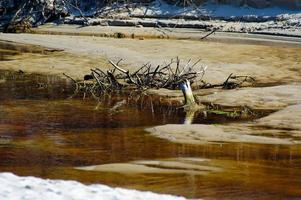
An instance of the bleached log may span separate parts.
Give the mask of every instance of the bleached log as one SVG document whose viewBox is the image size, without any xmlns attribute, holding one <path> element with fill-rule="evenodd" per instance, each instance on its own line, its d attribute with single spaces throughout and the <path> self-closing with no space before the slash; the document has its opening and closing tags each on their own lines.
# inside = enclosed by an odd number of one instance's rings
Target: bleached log
<svg viewBox="0 0 301 200">
<path fill-rule="evenodd" d="M 195 99 L 193 95 L 189 80 L 185 80 L 184 82 L 180 83 L 180 85 L 179 85 L 183 93 L 185 101 L 185 106 L 190 106 L 188 107 L 195 106 L 196 104 Z"/>
</svg>

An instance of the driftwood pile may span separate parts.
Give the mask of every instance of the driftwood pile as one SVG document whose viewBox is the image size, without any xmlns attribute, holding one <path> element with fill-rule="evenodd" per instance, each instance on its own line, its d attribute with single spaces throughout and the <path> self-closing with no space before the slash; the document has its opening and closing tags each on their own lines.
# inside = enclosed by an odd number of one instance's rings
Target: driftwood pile
<svg viewBox="0 0 301 200">
<path fill-rule="evenodd" d="M 83 80 L 78 81 L 66 74 L 63 74 L 75 83 L 75 90 L 74 95 L 81 91 L 85 93 L 90 93 L 94 96 L 100 97 L 103 94 L 107 94 L 115 91 L 135 91 L 142 92 L 148 89 L 153 88 L 157 89 L 164 88 L 173 90 L 178 89 L 182 89 L 181 84 L 185 83 L 189 83 L 189 87 L 196 89 L 219 87 L 223 89 L 233 89 L 242 86 L 243 83 L 248 82 L 255 82 L 254 78 L 247 76 L 236 76 L 232 74 L 224 81 L 220 84 L 213 84 L 207 83 L 203 80 L 207 67 L 206 65 L 202 65 L 199 60 L 192 62 L 191 59 L 183 65 L 178 57 L 169 62 L 155 67 L 148 63 L 147 63 L 140 67 L 135 71 L 130 71 L 123 68 L 119 65 L 122 59 L 115 63 L 109 59 L 109 62 L 112 67 L 108 70 L 105 71 L 99 68 L 92 68 L 90 74 L 85 75 Z"/>
<path fill-rule="evenodd" d="M 67 74 L 63 74 L 70 79 L 76 84 L 75 95 L 80 91 L 90 92 L 93 95 L 99 96 L 99 94 L 108 93 L 119 90 L 144 91 L 150 88 L 157 88 L 178 89 L 180 83 L 188 80 L 192 83 L 202 79 L 205 73 L 206 66 L 198 67 L 197 66 L 200 60 L 193 63 L 189 59 L 189 62 L 182 66 L 179 58 L 170 60 L 172 61 L 163 65 L 159 65 L 156 67 L 152 67 L 152 65 L 148 63 L 145 64 L 135 71 L 131 72 L 122 68 L 119 64 L 121 60 L 115 63 L 110 60 L 109 62 L 112 66 L 112 68 L 106 71 L 99 68 L 95 68 L 91 69 L 91 74 L 84 75 L 84 80 L 78 81 L 75 80 Z"/>
</svg>

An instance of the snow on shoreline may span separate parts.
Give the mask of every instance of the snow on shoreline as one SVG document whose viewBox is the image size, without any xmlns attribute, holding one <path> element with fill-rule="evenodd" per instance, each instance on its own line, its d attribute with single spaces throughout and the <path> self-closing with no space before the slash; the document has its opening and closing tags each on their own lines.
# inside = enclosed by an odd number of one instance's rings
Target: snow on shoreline
<svg viewBox="0 0 301 200">
<path fill-rule="evenodd" d="M 270 18 L 272 17 L 283 18 L 283 15 L 288 16 L 292 16 L 301 14 L 301 10 L 291 10 L 284 8 L 276 7 L 260 8 L 256 8 L 245 6 L 238 6 L 222 4 L 207 3 L 199 6 L 194 5 L 185 7 L 167 4 L 165 1 L 157 0 L 147 6 L 145 5 L 138 5 L 121 10 L 115 12 L 113 8 L 120 8 L 120 6 L 114 4 L 111 6 L 107 6 L 99 10 L 93 10 L 99 13 L 103 13 L 107 16 L 111 11 L 114 16 L 124 16 L 122 17 L 139 15 L 150 16 L 168 16 L 172 17 L 179 16 L 192 16 L 196 17 L 204 16 L 229 19 L 236 17 L 241 18 L 245 17 L 262 18 Z M 90 11 L 90 15 L 92 14 Z"/>
<path fill-rule="evenodd" d="M 17 176 L 11 173 L 0 173 L 0 199 L 19 200 L 79 200 L 88 200 L 92 199 L 97 200 L 185 200 L 185 197 L 180 197 L 169 195 L 158 194 L 151 192 L 145 192 L 134 190 L 125 189 L 119 188 L 113 188 L 105 185 L 97 184 L 89 185 L 85 185 L 76 181 L 52 180 L 38 178 L 32 177 L 23 177 Z"/>
<path fill-rule="evenodd" d="M 300 37 L 301 35 L 301 10 L 288 10 L 284 8 L 275 7 L 263 8 L 261 9 L 244 6 L 239 7 L 231 5 L 219 5 L 210 3 L 199 6 L 182 7 L 168 4 L 160 0 L 158 0 L 148 5 L 137 5 L 128 7 L 125 9 L 124 5 L 117 5 L 107 6 L 90 15 L 87 19 L 89 25 L 114 26 L 158 27 L 164 27 L 191 28 L 209 30 L 215 30 L 227 32 L 231 32 L 267 34 Z M 64 22 L 67 24 L 83 24 L 87 22 L 78 15 L 75 15 L 78 17 L 73 16 L 67 17 Z"/>
</svg>

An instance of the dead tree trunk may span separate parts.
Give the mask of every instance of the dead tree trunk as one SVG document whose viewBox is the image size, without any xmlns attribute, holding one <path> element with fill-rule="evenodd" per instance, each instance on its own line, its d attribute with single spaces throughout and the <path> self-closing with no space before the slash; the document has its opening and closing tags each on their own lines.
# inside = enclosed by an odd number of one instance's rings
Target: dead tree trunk
<svg viewBox="0 0 301 200">
<path fill-rule="evenodd" d="M 183 93 L 185 101 L 185 106 L 187 106 L 191 107 L 196 105 L 195 99 L 193 95 L 189 80 L 185 80 L 184 82 L 180 83 L 180 87 Z"/>
<path fill-rule="evenodd" d="M 200 105 L 196 103 L 195 98 L 192 91 L 189 80 L 186 80 L 179 84 L 179 86 L 183 93 L 185 101 L 184 104 L 184 110 L 186 114 L 185 117 L 183 124 L 192 124 L 195 115 L 198 111 L 206 109 L 206 108 L 204 105 L 200 104 Z"/>
</svg>

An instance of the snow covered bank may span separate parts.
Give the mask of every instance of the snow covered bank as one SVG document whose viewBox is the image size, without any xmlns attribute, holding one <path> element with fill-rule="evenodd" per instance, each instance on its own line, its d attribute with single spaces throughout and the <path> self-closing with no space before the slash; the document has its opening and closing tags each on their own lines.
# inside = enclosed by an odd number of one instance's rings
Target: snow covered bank
<svg viewBox="0 0 301 200">
<path fill-rule="evenodd" d="M 2 26 L 4 32 L 24 32 L 29 30 L 31 26 L 37 26 L 49 22 L 54 21 L 60 24 L 64 23 L 69 24 L 87 25 L 149 27 L 164 28 L 164 27 L 175 28 L 189 28 L 200 29 L 208 31 L 216 30 L 226 32 L 254 33 L 300 37 L 301 27 L 301 9 L 288 10 L 285 6 L 279 6 L 255 7 L 248 4 L 235 3 L 223 4 L 210 1 L 204 1 L 200 4 L 189 4 L 180 6 L 177 4 L 172 5 L 171 2 L 164 0 L 147 0 L 148 3 L 133 3 L 124 4 L 119 2 L 105 5 L 100 5 L 95 2 L 87 2 L 79 1 L 81 4 L 80 8 L 74 8 L 73 4 L 57 4 L 53 7 L 53 1 L 47 0 L 45 6 L 44 11 L 31 12 L 33 6 L 36 10 L 36 6 L 30 4 L 26 6 L 19 18 L 12 24 L 10 18 L 13 13 L 9 12 L 0 19 L 0 32 Z M 22 23 L 22 18 L 27 20 Z"/>
<path fill-rule="evenodd" d="M 168 4 L 162 0 L 157 0 L 147 5 L 142 4 L 140 5 L 132 5 L 128 6 L 120 5 L 112 4 L 114 5 L 109 5 L 97 10 L 94 9 L 95 13 L 94 14 L 95 16 L 108 17 L 133 17 L 137 16 L 147 18 L 149 17 L 154 18 L 182 18 L 195 19 L 197 20 L 202 19 L 206 19 L 210 20 L 215 19 L 233 20 L 237 20 L 262 21 L 266 21 L 272 19 L 282 19 L 287 17 L 290 15 L 294 16 L 300 14 L 301 10 L 290 10 L 282 7 L 277 7 L 257 8 L 246 6 L 240 6 L 228 5 L 209 3 L 205 3 L 199 6 L 195 5 L 189 5 L 185 7 L 181 6 L 173 5 Z M 94 15 L 90 11 L 90 15 Z"/>
<path fill-rule="evenodd" d="M 278 35 L 300 37 L 301 33 L 301 10 L 288 10 L 284 8 L 274 7 L 262 8 L 262 9 L 245 6 L 221 5 L 209 3 L 199 6 L 192 6 L 184 7 L 168 4 L 161 0 L 157 0 L 147 5 L 137 5 L 127 6 L 114 4 L 100 9 L 93 13 L 89 13 L 89 17 L 83 18 L 78 14 L 72 15 L 64 19 L 64 23 L 68 24 L 91 25 L 112 26 L 141 27 L 172 28 L 188 28 L 199 29 L 209 31 L 216 30 L 224 32 L 255 33 L 259 34 Z"/>
<path fill-rule="evenodd" d="M 99 184 L 89 185 L 85 185 L 75 181 L 51 180 L 47 180 L 39 178 L 31 177 L 20 177 L 15 175 L 11 173 L 0 173 L 0 199 L 19 200 L 65 200 L 69 199 L 76 200 L 88 200 L 92 199 L 97 200 L 184 200 L 186 198 L 169 195 L 165 195 L 157 194 L 150 192 L 144 192 L 119 188 L 113 188 L 103 185 Z"/>
<path fill-rule="evenodd" d="M 284 14 L 297 14 L 301 12 L 297 10 L 288 10 L 284 8 L 274 7 L 258 9 L 260 8 L 254 8 L 246 6 L 239 7 L 230 5 L 207 4 L 197 7 L 192 6 L 186 7 L 181 7 L 169 5 L 164 3 L 160 3 L 160 1 L 158 1 L 151 6 L 147 7 L 147 10 L 143 10 L 143 14 L 148 15 L 160 14 L 163 15 L 182 15 L 199 16 L 201 15 L 215 17 L 222 17 L 229 18 L 234 16 L 238 17 L 249 16 L 268 17 L 281 15 Z M 134 11 L 139 13 L 139 10 Z"/>
</svg>

